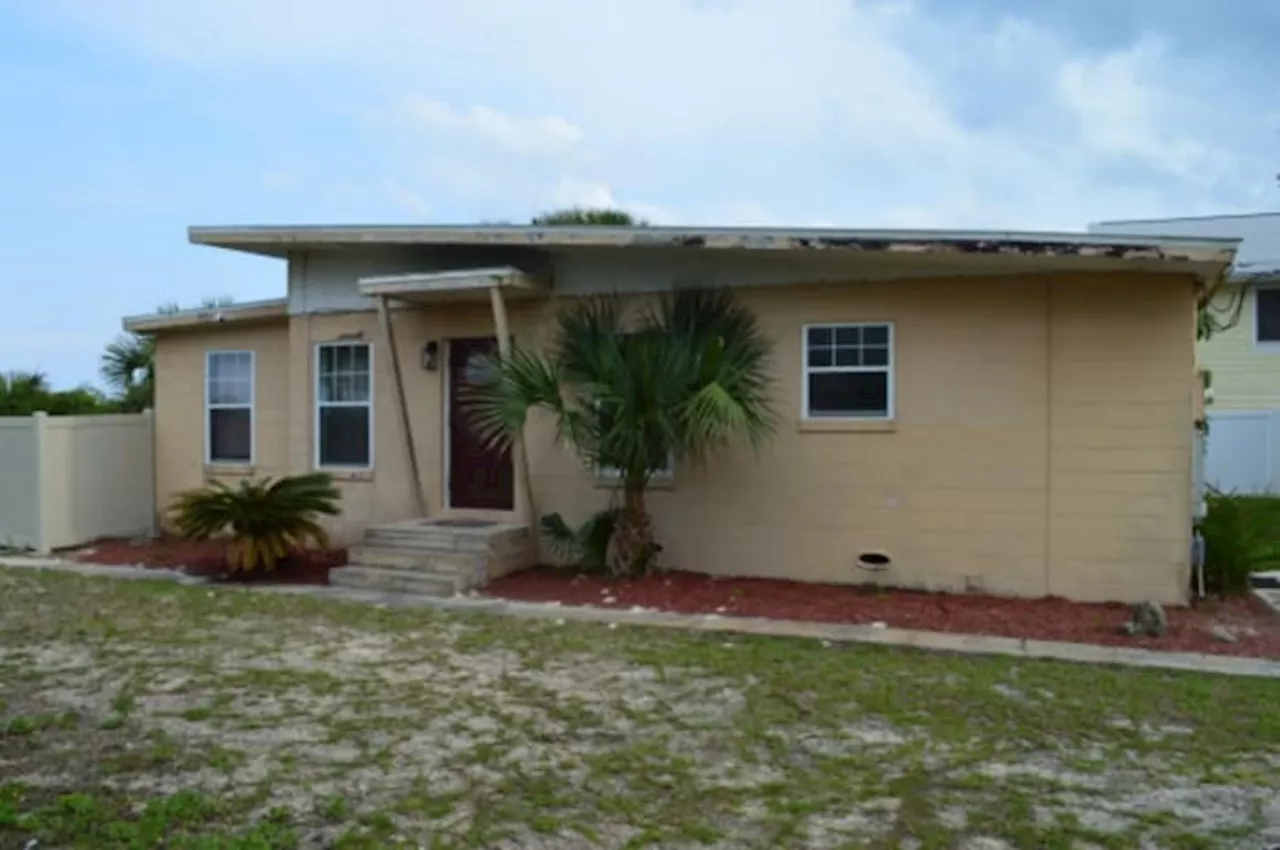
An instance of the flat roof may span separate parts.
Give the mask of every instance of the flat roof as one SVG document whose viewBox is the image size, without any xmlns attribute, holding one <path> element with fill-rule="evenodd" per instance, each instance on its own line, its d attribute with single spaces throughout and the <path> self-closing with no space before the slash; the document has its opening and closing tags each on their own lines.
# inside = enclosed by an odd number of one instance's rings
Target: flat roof
<svg viewBox="0 0 1280 850">
<path fill-rule="evenodd" d="M 1230 213 L 1141 218 L 1111 219 L 1101 220 L 1093 223 L 1098 226 L 1112 226 L 1130 224 L 1156 224 L 1166 222 L 1181 222 L 1210 221 L 1226 219 L 1250 219 L 1280 216 L 1280 211 L 1256 211 L 1244 213 Z"/>
<path fill-rule="evenodd" d="M 834 228 L 735 227 L 446 225 L 259 225 L 251 226 L 199 226 L 188 229 L 191 243 L 274 256 L 286 256 L 290 250 L 397 245 L 522 247 L 527 248 L 674 248 L 780 251 L 826 251 L 1082 257 L 1184 261 L 1230 264 L 1240 240 L 1235 238 L 1179 237 L 1071 232 L 845 229 Z"/>
</svg>

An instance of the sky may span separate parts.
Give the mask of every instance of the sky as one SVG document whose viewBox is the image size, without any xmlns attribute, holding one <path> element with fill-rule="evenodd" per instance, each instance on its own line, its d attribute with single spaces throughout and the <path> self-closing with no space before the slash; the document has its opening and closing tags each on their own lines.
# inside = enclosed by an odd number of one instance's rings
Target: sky
<svg viewBox="0 0 1280 850">
<path fill-rule="evenodd" d="M 59 386 L 96 381 L 100 350 L 120 329 L 120 317 L 221 295 L 244 300 L 284 295 L 282 262 L 188 244 L 187 226 L 221 224 L 522 222 L 540 210 L 575 204 L 623 206 L 661 224 L 1080 230 L 1098 219 L 1260 211 L 1280 207 L 1279 3 L 1274 0 L 406 0 L 3 0 L 0 9 L 0 246 L 7 260 L 0 328 L 0 370 L 41 369 Z"/>
</svg>

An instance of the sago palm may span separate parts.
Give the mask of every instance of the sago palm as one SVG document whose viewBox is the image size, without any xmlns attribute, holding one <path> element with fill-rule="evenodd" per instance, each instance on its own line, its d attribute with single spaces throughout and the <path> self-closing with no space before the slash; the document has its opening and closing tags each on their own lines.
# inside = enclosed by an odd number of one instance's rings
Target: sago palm
<svg viewBox="0 0 1280 850">
<path fill-rule="evenodd" d="M 617 296 L 580 301 L 560 314 L 555 344 L 545 354 L 515 347 L 507 358 L 493 357 L 485 363 L 487 378 L 472 385 L 464 401 L 480 437 L 497 446 L 507 445 L 522 430 L 531 409 L 543 409 L 555 417 L 557 439 L 592 468 L 617 469 L 622 501 L 614 543 L 615 572 L 640 574 L 652 567 L 657 550 L 645 495 L 654 474 L 673 461 L 680 466 L 702 464 L 717 451 L 742 438 L 757 448 L 774 430 L 776 420 L 771 407 L 769 366 L 773 345 L 761 331 L 755 316 L 722 290 L 688 289 L 669 294 L 628 324 Z"/>
<path fill-rule="evenodd" d="M 328 547 L 328 536 L 317 520 L 320 515 L 335 515 L 339 513 L 340 494 L 330 477 L 322 472 L 275 479 L 243 480 L 234 488 L 216 480 L 207 487 L 182 493 L 174 501 L 172 512 L 176 527 L 182 535 L 195 539 L 208 539 L 229 533 L 227 559 L 230 570 L 274 569 L 280 561 L 312 542 L 319 547 Z"/>
</svg>

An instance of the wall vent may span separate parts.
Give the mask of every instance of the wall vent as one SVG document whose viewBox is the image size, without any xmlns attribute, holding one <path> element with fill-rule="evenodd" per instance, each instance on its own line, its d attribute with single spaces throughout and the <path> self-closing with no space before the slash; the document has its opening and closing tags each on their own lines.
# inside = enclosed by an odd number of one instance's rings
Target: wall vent
<svg viewBox="0 0 1280 850">
<path fill-rule="evenodd" d="M 859 553 L 856 560 L 857 566 L 863 569 L 871 571 L 883 571 L 889 569 L 892 565 L 892 560 L 889 555 L 883 552 L 872 551 L 868 552 Z"/>
</svg>

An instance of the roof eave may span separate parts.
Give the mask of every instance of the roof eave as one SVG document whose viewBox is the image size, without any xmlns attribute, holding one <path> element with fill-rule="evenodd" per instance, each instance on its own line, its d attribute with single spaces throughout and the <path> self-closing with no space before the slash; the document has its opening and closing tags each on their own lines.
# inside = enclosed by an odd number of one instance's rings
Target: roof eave
<svg viewBox="0 0 1280 850">
<path fill-rule="evenodd" d="M 406 245 L 571 248 L 672 248 L 780 251 L 818 251 L 897 254 L 1105 258 L 1119 260 L 1167 260 L 1230 265 L 1239 239 L 1134 236 L 1121 234 L 1037 233 L 977 231 L 912 231 L 756 228 L 436 226 L 379 226 L 311 226 L 191 227 L 188 234 L 192 243 L 277 256 L 309 248 Z"/>
<path fill-rule="evenodd" d="M 161 313 L 144 314 L 125 317 L 122 321 L 124 330 L 132 333 L 147 334 L 215 325 L 219 326 L 276 320 L 286 318 L 288 314 L 288 298 L 279 298 L 234 304 L 223 307 L 205 307 Z"/>
</svg>

